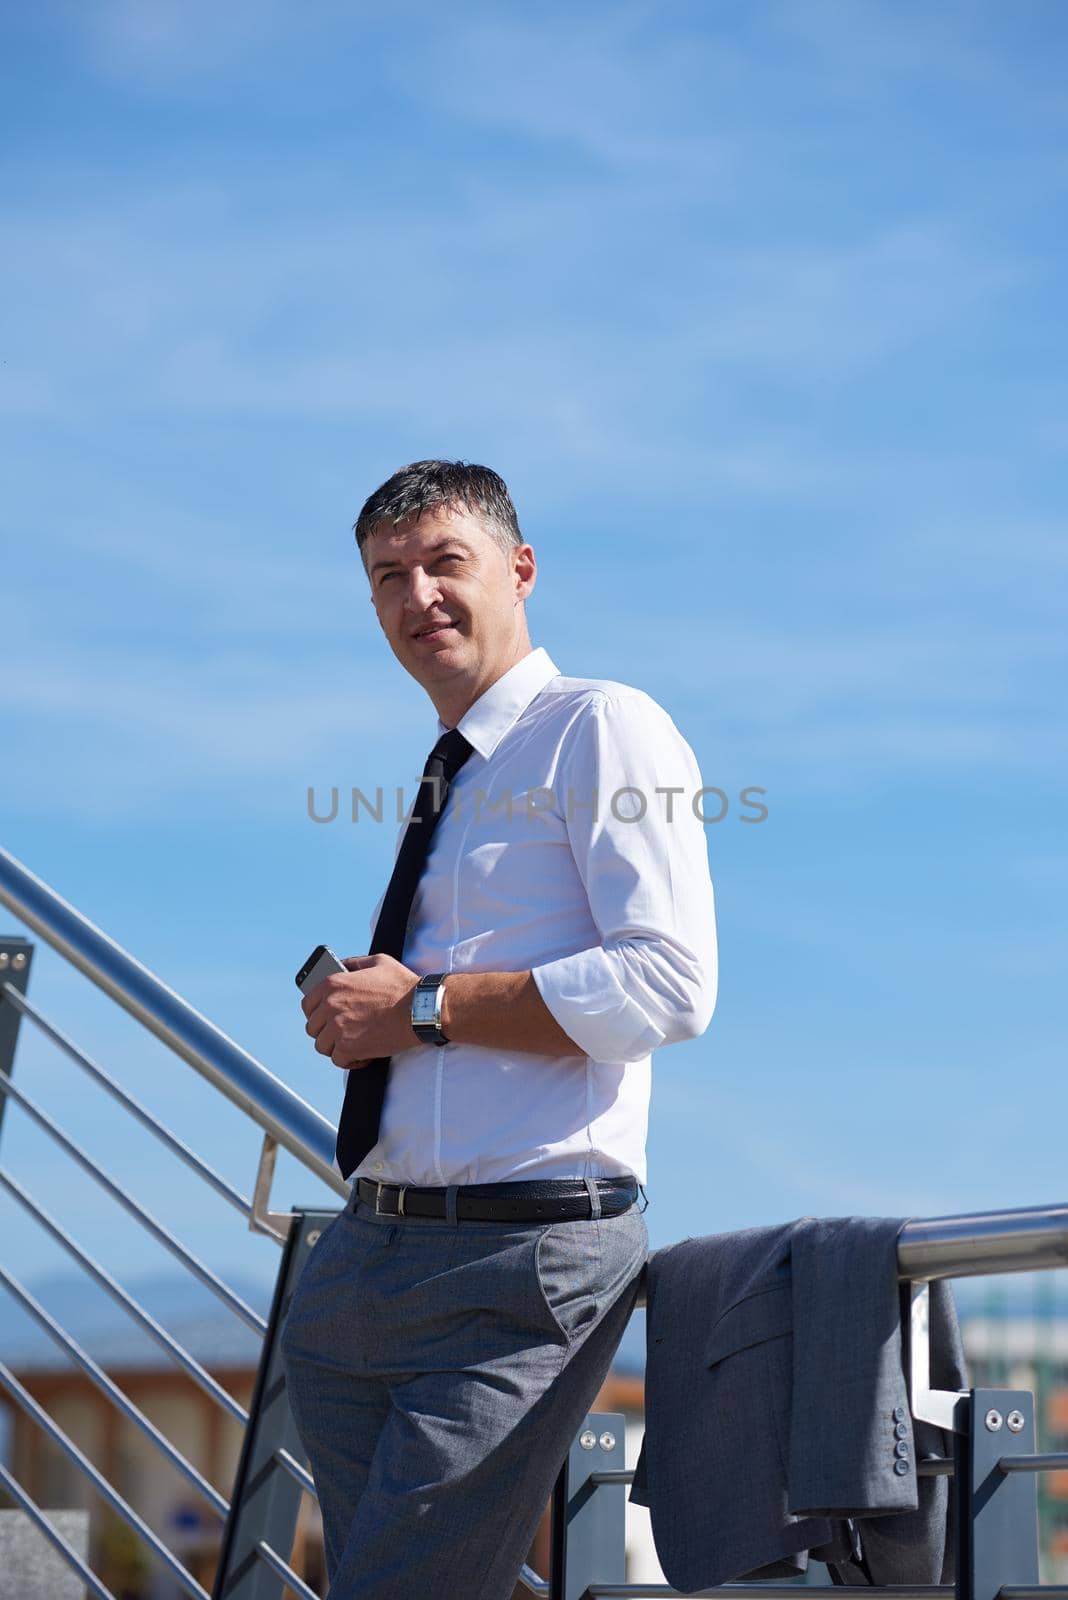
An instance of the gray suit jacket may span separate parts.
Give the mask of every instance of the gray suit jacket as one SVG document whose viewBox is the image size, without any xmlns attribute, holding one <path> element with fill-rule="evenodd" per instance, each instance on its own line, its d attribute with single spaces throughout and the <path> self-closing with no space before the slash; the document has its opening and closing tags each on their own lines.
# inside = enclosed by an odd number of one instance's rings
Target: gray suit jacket
<svg viewBox="0 0 1068 1600">
<path fill-rule="evenodd" d="M 684 1593 L 732 1581 L 791 1576 L 806 1569 L 809 1552 L 844 1582 L 939 1584 L 954 1581 L 947 1477 L 916 1478 L 915 1461 L 952 1452 L 950 1436 L 910 1417 L 900 1326 L 905 1296 L 897 1281 L 896 1242 L 902 1219 L 803 1219 L 785 1225 L 689 1239 L 652 1254 L 647 1267 L 646 1432 L 630 1498 L 649 1507 L 657 1555 L 670 1584 Z M 937 1388 L 961 1389 L 966 1380 L 954 1305 L 947 1283 L 933 1283 L 931 1291 L 931 1382 Z"/>
</svg>

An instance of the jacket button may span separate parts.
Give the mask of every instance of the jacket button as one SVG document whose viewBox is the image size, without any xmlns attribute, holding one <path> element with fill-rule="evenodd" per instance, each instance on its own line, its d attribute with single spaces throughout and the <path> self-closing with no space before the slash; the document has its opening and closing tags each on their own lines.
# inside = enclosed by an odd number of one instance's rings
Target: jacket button
<svg viewBox="0 0 1068 1600">
<path fill-rule="evenodd" d="M 893 1420 L 898 1423 L 905 1421 L 907 1417 L 907 1413 L 904 1407 L 899 1405 L 894 1408 L 893 1413 Z"/>
<path fill-rule="evenodd" d="M 899 1439 L 907 1439 L 909 1431 L 908 1426 L 904 1421 L 896 1423 L 894 1430 L 895 1436 Z"/>
<path fill-rule="evenodd" d="M 910 1465 L 908 1461 L 899 1459 L 894 1461 L 894 1471 L 896 1475 L 901 1476 L 907 1474 L 910 1469 Z"/>
<path fill-rule="evenodd" d="M 908 1444 L 902 1440 L 895 1445 L 895 1454 L 897 1457 L 907 1459 L 909 1451 Z"/>
</svg>

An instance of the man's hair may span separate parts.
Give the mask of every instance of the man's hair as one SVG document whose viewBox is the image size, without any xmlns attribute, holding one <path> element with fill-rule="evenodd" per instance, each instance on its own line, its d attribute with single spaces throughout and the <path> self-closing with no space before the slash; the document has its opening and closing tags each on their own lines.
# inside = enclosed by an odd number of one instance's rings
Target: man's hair
<svg viewBox="0 0 1068 1600">
<path fill-rule="evenodd" d="M 437 508 L 463 508 L 481 515 L 486 531 L 504 551 L 523 542 L 515 509 L 504 480 L 490 468 L 472 463 L 432 459 L 419 461 L 401 468 L 372 493 L 363 506 L 354 527 L 357 545 L 366 568 L 365 543 L 374 529 L 385 522 L 395 526 L 405 518 L 418 517 Z"/>
</svg>

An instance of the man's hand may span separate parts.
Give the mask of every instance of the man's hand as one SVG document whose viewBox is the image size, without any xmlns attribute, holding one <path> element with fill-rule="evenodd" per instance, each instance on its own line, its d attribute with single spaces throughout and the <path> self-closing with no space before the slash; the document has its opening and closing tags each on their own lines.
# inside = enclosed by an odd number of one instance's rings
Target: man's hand
<svg viewBox="0 0 1068 1600">
<path fill-rule="evenodd" d="M 345 958 L 346 974 L 333 973 L 300 1001 L 307 1019 L 306 1031 L 315 1041 L 315 1050 L 331 1059 L 338 1068 L 361 1068 L 377 1057 L 391 1056 L 420 1042 L 411 1027 L 411 995 L 418 982 L 417 975 L 391 956 L 380 954 Z"/>
</svg>

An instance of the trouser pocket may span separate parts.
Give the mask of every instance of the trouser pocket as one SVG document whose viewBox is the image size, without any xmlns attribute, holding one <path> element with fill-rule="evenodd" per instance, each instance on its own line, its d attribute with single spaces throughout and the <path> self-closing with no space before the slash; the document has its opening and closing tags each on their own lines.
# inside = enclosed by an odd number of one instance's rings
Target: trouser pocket
<svg viewBox="0 0 1068 1600">
<path fill-rule="evenodd" d="M 648 1240 L 645 1222 L 635 1205 L 617 1216 L 562 1222 L 551 1225 L 543 1231 L 535 1246 L 535 1278 L 548 1322 L 557 1338 L 569 1345 L 592 1327 L 603 1312 L 638 1275 L 648 1255 Z"/>
</svg>

